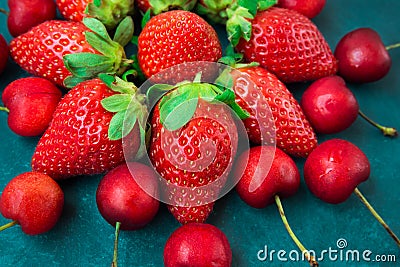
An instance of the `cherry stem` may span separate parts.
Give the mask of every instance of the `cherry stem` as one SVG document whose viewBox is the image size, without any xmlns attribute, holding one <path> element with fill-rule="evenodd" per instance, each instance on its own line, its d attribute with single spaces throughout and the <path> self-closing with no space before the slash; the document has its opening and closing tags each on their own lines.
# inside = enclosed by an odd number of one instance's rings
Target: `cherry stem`
<svg viewBox="0 0 400 267">
<path fill-rule="evenodd" d="M 9 14 L 10 13 L 6 10 L 2 8 L 0 8 L 0 13 L 2 13 L 6 15 L 7 17 Z"/>
<path fill-rule="evenodd" d="M 117 267 L 118 249 L 118 243 L 120 228 L 121 223 L 120 222 L 116 222 L 115 229 L 115 236 L 114 245 L 113 260 L 111 266 L 112 267 Z"/>
<path fill-rule="evenodd" d="M 360 110 L 358 112 L 360 116 L 372 125 L 377 128 L 382 132 L 384 136 L 394 137 L 398 135 L 398 133 L 396 129 L 392 127 L 386 127 L 379 124 L 372 120 L 368 117 Z"/>
<path fill-rule="evenodd" d="M 4 111 L 8 113 L 9 113 L 9 109 L 5 107 L 0 106 L 0 111 Z"/>
<path fill-rule="evenodd" d="M 390 228 L 382 218 L 375 210 L 372 206 L 363 195 L 359 190 L 357 187 L 354 191 L 354 193 L 358 196 L 361 201 L 369 210 L 372 214 L 377 220 L 385 229 L 394 240 L 400 248 L 400 240 Z"/>
<path fill-rule="evenodd" d="M 394 49 L 400 47 L 400 43 L 395 43 L 397 44 L 393 44 L 385 47 L 387 51 L 388 50 Z"/>
<path fill-rule="evenodd" d="M 284 225 L 290 236 L 302 253 L 302 255 L 306 255 L 305 256 L 312 267 L 318 267 L 319 265 L 315 258 L 314 258 L 302 244 L 296 236 L 292 230 L 288 222 L 279 196 L 275 194 L 274 198 L 279 211 L 280 216 Z"/>
<path fill-rule="evenodd" d="M 13 226 L 18 224 L 18 222 L 16 221 L 12 221 L 4 225 L 0 226 L 0 232 Z"/>
</svg>

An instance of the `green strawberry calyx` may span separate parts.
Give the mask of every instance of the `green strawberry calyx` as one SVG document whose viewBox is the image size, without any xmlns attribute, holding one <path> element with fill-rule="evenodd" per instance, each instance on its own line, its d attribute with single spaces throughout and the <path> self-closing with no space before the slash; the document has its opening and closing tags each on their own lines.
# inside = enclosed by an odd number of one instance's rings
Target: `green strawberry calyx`
<svg viewBox="0 0 400 267">
<path fill-rule="evenodd" d="M 174 131 L 186 125 L 194 115 L 200 98 L 211 103 L 225 103 L 242 119 L 246 118 L 250 115 L 235 102 L 235 94 L 228 84 L 217 83 L 213 84 L 201 82 L 201 73 L 199 73 L 193 81 L 187 81 L 176 84 L 178 85 L 157 84 L 150 87 L 147 92 L 147 97 L 148 101 L 156 101 L 161 98 L 159 102 L 160 122 L 168 131 Z"/>
<path fill-rule="evenodd" d="M 85 32 L 86 41 L 96 50 L 101 54 L 89 53 L 85 52 L 68 54 L 63 57 L 64 65 L 72 74 L 65 79 L 64 84 L 67 88 L 71 88 L 81 82 L 98 76 L 98 74 L 103 73 L 115 74 L 119 75 L 123 74 L 133 61 L 126 58 L 124 48 L 132 39 L 134 29 L 132 17 L 127 17 L 122 20 L 115 31 L 113 40 L 109 35 L 105 26 L 98 20 L 94 18 L 84 18 L 83 22 L 90 31 Z"/>
<path fill-rule="evenodd" d="M 101 21 L 105 26 L 109 30 L 115 29 L 120 22 L 126 17 L 133 14 L 134 6 L 134 0 L 93 0 L 93 2 L 88 3 L 86 7 L 85 12 L 87 14 L 91 17 L 95 18 Z"/>
<path fill-rule="evenodd" d="M 233 2 L 233 4 L 226 10 L 227 14 L 226 29 L 228 35 L 228 39 L 235 48 L 241 38 L 246 39 L 244 40 L 249 41 L 251 37 L 252 26 L 251 21 L 255 16 L 258 11 L 262 11 L 267 9 L 278 3 L 277 0 L 260 0 L 256 1 L 248 0 L 238 0 L 237 2 Z"/>
<path fill-rule="evenodd" d="M 178 9 L 185 10 L 189 11 L 193 9 L 197 1 L 198 0 L 149 0 L 150 8 L 152 14 L 155 15 L 171 10 Z"/>
<path fill-rule="evenodd" d="M 118 93 L 103 99 L 101 103 L 104 109 L 110 112 L 115 113 L 112 119 L 111 119 L 108 131 L 108 136 L 110 140 L 118 140 L 123 138 L 129 134 L 138 122 L 141 132 L 145 131 L 148 114 L 148 108 L 147 110 L 145 95 L 140 93 L 138 88 L 133 83 L 123 80 L 119 77 L 107 74 L 100 74 L 99 77 L 111 90 Z"/>
</svg>

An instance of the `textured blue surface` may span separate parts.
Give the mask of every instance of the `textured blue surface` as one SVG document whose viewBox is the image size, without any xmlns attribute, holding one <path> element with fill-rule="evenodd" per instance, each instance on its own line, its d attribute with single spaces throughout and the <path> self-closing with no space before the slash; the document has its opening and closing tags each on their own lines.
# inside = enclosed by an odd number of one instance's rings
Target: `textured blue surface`
<svg viewBox="0 0 400 267">
<path fill-rule="evenodd" d="M 95 204 L 95 192 L 101 176 L 79 177 L 61 183 L 65 196 L 65 209 L 59 222 L 53 230 L 40 236 L 26 236 L 17 226 L 0 233 L 0 266 L 109 266 L 112 258 L 114 231 L 101 217 Z M 338 250 L 331 255 L 337 255 L 338 259 L 330 260 L 327 253 L 320 266 L 397 266 L 400 261 L 399 248 L 354 195 L 341 205 L 330 205 L 319 200 L 309 193 L 303 181 L 299 192 L 293 197 L 283 201 L 287 217 L 293 229 L 306 247 L 319 253 L 324 250 Z M 233 250 L 233 266 L 307 266 L 307 262 L 297 262 L 289 260 L 289 251 L 297 249 L 286 232 L 274 205 L 258 210 L 246 206 L 234 191 L 217 202 L 208 222 L 217 226 L 227 235 Z M 359 118 L 349 129 L 339 134 L 319 137 L 320 142 L 333 137 L 346 139 L 358 145 L 370 159 L 372 171 L 370 179 L 358 187 L 365 195 L 396 233 L 400 234 L 400 188 L 399 184 L 400 156 L 400 138 L 392 139 L 383 136 L 374 128 Z M 344 33 L 359 27 L 372 27 L 380 33 L 385 44 L 400 42 L 400 1 L 354 0 L 328 0 L 325 9 L 314 20 L 333 49 Z M 167 238 L 179 225 L 163 205 L 155 220 L 144 229 L 134 232 L 122 232 L 120 236 L 119 257 L 119 266 L 163 266 L 162 251 Z M 363 85 L 349 85 L 356 95 L 363 111 L 382 123 L 400 128 L 400 113 L 398 109 L 400 102 L 400 50 L 392 50 L 393 64 L 390 73 L 381 81 Z M 39 138 L 22 138 L 12 133 L 7 126 L 7 116 L 3 111 L 0 115 L 0 191 L 15 176 L 30 169 L 30 159 Z M 371 260 L 377 255 L 395 255 L 397 262 L 386 263 L 345 261 L 346 252 L 371 250 Z M 11 80 L 28 75 L 9 60 L 7 69 L 0 77 L 0 93 Z M 273 261 L 258 261 L 257 252 L 266 246 L 271 251 L 286 250 L 287 262 L 280 261 L 275 252 Z M 0 32 L 10 41 L 5 16 L 0 16 Z M 290 86 L 298 99 L 305 86 Z M 347 248 L 338 249 L 336 242 L 341 238 L 347 240 Z M 304 160 L 296 160 L 301 172 Z M 1 0 L 0 7 L 6 8 L 6 0 Z M 9 221 L 0 218 L 0 225 Z"/>
</svg>

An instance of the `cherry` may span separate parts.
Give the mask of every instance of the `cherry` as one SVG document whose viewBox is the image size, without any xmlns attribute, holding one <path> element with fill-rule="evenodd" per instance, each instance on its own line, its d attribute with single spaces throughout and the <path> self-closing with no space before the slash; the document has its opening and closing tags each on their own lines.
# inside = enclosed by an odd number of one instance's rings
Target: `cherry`
<svg viewBox="0 0 400 267">
<path fill-rule="evenodd" d="M 384 135 L 391 136 L 396 136 L 397 132 L 396 129 L 379 125 L 366 116 L 363 112 L 360 111 L 358 102 L 350 89 L 346 85 L 345 81 L 339 76 L 328 76 L 314 81 L 304 92 L 301 99 L 300 104 L 306 117 L 307 117 L 316 132 L 324 134 L 331 134 L 340 132 L 350 127 L 359 115 L 365 119 L 370 123 L 382 131 Z"/>
<path fill-rule="evenodd" d="M 306 249 L 298 239 L 292 230 L 286 218 L 283 207 L 281 203 L 280 197 L 289 197 L 293 195 L 297 192 L 300 185 L 300 173 L 294 161 L 280 149 L 269 146 L 255 146 L 244 152 L 239 157 L 234 170 L 235 177 L 241 177 L 237 185 L 236 189 L 241 199 L 249 205 L 255 208 L 263 208 L 272 203 L 275 202 L 278 208 L 282 220 L 289 234 L 301 251 L 307 258 L 311 266 L 318 266 L 317 260 L 308 253 Z M 273 161 L 270 168 L 264 163 Z"/>
<path fill-rule="evenodd" d="M 52 229 L 57 222 L 62 212 L 64 201 L 64 195 L 59 185 L 49 176 L 38 172 L 27 172 L 19 175 L 12 179 L 5 187 L 0 197 L 0 213 L 6 218 L 12 219 L 13 221 L 0 227 L 0 231 L 10 227 L 16 224 L 20 224 L 22 231 L 27 234 L 32 235 L 42 234 Z"/>
<path fill-rule="evenodd" d="M 326 4 L 326 0 L 278 0 L 278 4 L 276 4 L 280 7 L 289 9 L 294 10 L 302 14 L 311 19 L 318 15 L 322 10 Z"/>
<path fill-rule="evenodd" d="M 159 205 L 159 201 L 151 196 L 158 196 L 158 190 L 157 177 L 154 171 L 149 167 L 141 163 L 131 162 L 119 166 L 108 172 L 99 183 L 96 194 L 96 200 L 98 209 L 103 218 L 110 224 L 116 227 L 115 238 L 113 266 L 117 266 L 117 255 L 119 230 L 136 230 L 142 228 L 154 218 L 158 211 Z M 141 188 L 137 181 L 140 181 Z"/>
<path fill-rule="evenodd" d="M 210 266 L 221 267 L 227 267 L 231 266 L 232 258 L 232 253 L 229 242 L 225 234 L 214 225 L 202 223 L 191 223 L 181 226 L 171 234 L 166 243 L 164 250 L 164 267 L 187 266 L 206 267 Z"/>
<path fill-rule="evenodd" d="M 3 72 L 6 66 L 8 58 L 9 52 L 8 44 L 7 43 L 2 34 L 0 34 L 0 74 Z"/>
<path fill-rule="evenodd" d="M 338 61 L 338 67 L 339 73 L 347 82 L 362 83 L 366 83 L 376 81 L 384 77 L 389 72 L 391 65 L 391 59 L 387 50 L 399 46 L 396 45 L 385 47 L 379 34 L 374 30 L 370 28 L 358 28 L 348 33 L 341 38 L 336 47 L 334 54 Z"/>
<path fill-rule="evenodd" d="M 317 197 L 326 202 L 333 204 L 341 203 L 348 199 L 353 192 L 359 197 L 379 222 L 387 231 L 400 247 L 400 241 L 399 239 L 368 202 L 357 187 L 361 183 L 367 180 L 370 174 L 370 163 L 366 155 L 355 145 L 346 140 L 336 139 L 332 139 L 322 143 L 310 153 L 304 165 L 304 179 L 311 192 Z"/>
<path fill-rule="evenodd" d="M 29 31 L 33 27 L 45 21 L 53 19 L 56 17 L 56 3 L 52 0 L 8 0 L 8 6 L 10 11 L 8 12 L 3 9 L 0 11 L 8 15 L 7 23 L 10 34 L 14 37 L 18 36 Z"/>
<path fill-rule="evenodd" d="M 10 83 L 4 90 L 2 96 L 2 100 L 5 106 L 0 109 L 9 112 L 8 120 L 8 124 L 11 130 L 17 134 L 23 136 L 37 136 L 43 133 L 47 128 L 52 118 L 55 109 L 62 96 L 61 91 L 56 86 L 46 79 L 35 77 L 30 77 L 26 78 L 21 78 Z"/>
</svg>

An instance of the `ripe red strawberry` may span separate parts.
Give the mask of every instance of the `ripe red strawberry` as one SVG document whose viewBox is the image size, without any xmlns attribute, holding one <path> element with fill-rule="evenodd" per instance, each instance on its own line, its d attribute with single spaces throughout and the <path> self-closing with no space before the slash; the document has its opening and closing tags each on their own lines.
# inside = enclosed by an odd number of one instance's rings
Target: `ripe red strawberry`
<svg viewBox="0 0 400 267">
<path fill-rule="evenodd" d="M 129 37 L 125 37 L 124 40 L 116 40 L 120 43 L 111 40 L 102 24 L 98 21 L 94 19 L 86 19 L 84 24 L 80 22 L 64 21 L 54 20 L 45 22 L 33 28 L 28 32 L 17 37 L 10 42 L 10 51 L 12 59 L 25 70 L 33 75 L 45 78 L 60 86 L 64 86 L 64 80 L 73 74 L 81 80 L 89 79 L 97 76 L 98 73 L 107 72 L 114 72 L 124 70 L 125 53 L 123 47 Z M 78 58 L 75 54 L 79 54 Z"/>
<path fill-rule="evenodd" d="M 256 144 L 272 144 L 276 134 L 276 145 L 290 155 L 295 156 L 306 157 L 317 145 L 317 140 L 314 131 L 302 111 L 300 105 L 283 83 L 274 75 L 262 67 L 257 66 L 253 67 L 238 68 L 236 72 L 232 72 L 234 83 L 233 89 L 237 97 L 236 100 L 239 105 L 250 114 L 250 117 L 244 120 L 244 124 L 248 133 L 250 141 Z M 274 125 L 272 124 L 270 114 L 272 114 Z M 269 106 L 270 112 L 268 110 Z"/>
<path fill-rule="evenodd" d="M 197 0 L 171 0 L 167 1 L 147 0 L 138 0 L 137 2 L 136 0 L 137 6 L 137 7 L 144 13 L 148 11 L 150 9 L 152 14 L 159 14 L 166 11 L 179 9 L 188 11 L 192 10 L 197 2 Z"/>
<path fill-rule="evenodd" d="M 212 210 L 215 201 L 218 197 L 221 189 L 225 184 L 237 149 L 238 135 L 235 123 L 226 105 L 214 103 L 210 103 L 210 94 L 214 94 L 212 85 L 203 83 L 196 86 L 189 84 L 180 86 L 175 90 L 164 96 L 155 108 L 151 121 L 152 129 L 151 142 L 149 150 L 149 157 L 155 168 L 165 181 L 163 197 L 169 205 L 169 209 L 176 219 L 183 224 L 191 222 L 204 222 Z M 182 109 L 181 103 L 191 106 Z M 203 95 L 208 95 L 207 99 L 203 99 Z"/>
<path fill-rule="evenodd" d="M 266 68 L 277 76 L 281 81 L 286 83 L 293 82 L 310 81 L 337 73 L 337 62 L 329 46 L 321 33 L 313 23 L 306 17 L 295 11 L 281 8 L 274 7 L 257 13 L 252 23 L 252 33 L 249 41 L 241 39 L 236 47 L 237 51 L 243 54 L 245 59 L 249 62 L 258 62 L 262 67 Z"/>
<path fill-rule="evenodd" d="M 196 14 L 188 11 L 174 10 L 157 15 L 149 20 L 139 36 L 138 43 L 138 60 L 140 67 L 145 75 L 149 77 L 163 70 L 180 63 L 202 61 L 216 62 L 222 56 L 221 46 L 217 35 L 214 29 L 203 19 Z M 193 70 L 193 77 L 199 71 Z M 177 72 L 178 77 L 180 72 Z"/>
<path fill-rule="evenodd" d="M 75 21 L 83 21 L 83 18 L 88 17 L 94 17 L 98 19 L 109 29 L 115 28 L 120 21 L 127 16 L 133 13 L 134 5 L 134 0 L 122 0 L 118 1 L 112 0 L 100 0 L 102 1 L 94 0 L 55 0 L 58 8 L 65 19 Z"/>
<path fill-rule="evenodd" d="M 120 139 L 125 135 L 120 131 L 125 113 L 135 111 L 139 122 L 139 126 L 143 125 L 141 117 L 146 117 L 146 109 L 139 100 L 129 106 L 132 97 L 141 97 L 136 93 L 137 89 L 132 83 L 130 88 L 126 86 L 114 86 L 113 82 L 105 84 L 102 80 L 96 78 L 80 83 L 69 91 L 61 101 L 55 110 L 51 124 L 39 141 L 32 159 L 32 169 L 49 175 L 55 179 L 62 179 L 80 175 L 88 175 L 102 173 L 115 167 L 124 161 L 123 147 Z M 131 120 L 136 126 L 132 124 L 126 128 L 131 143 L 129 147 L 132 154 L 140 147 L 139 127 L 135 120 Z M 117 95 L 115 91 L 125 93 Z M 128 97 L 129 101 L 125 102 Z"/>
</svg>

